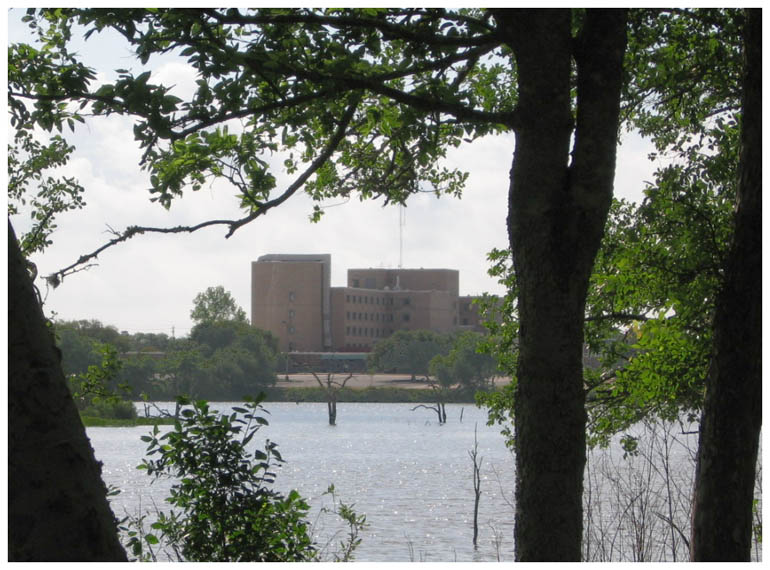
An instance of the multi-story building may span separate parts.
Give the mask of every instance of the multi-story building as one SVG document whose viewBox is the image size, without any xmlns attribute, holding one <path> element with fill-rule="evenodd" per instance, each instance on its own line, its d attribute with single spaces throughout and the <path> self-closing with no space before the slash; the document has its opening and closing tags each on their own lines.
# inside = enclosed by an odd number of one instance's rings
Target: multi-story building
<svg viewBox="0 0 770 570">
<path fill-rule="evenodd" d="M 481 329 L 470 297 L 459 297 L 459 271 L 449 269 L 349 269 L 346 287 L 330 287 L 331 256 L 327 254 L 314 255 L 265 255 L 252 262 L 252 325 L 272 332 L 279 338 L 281 350 L 308 352 L 367 352 L 377 342 L 399 330 L 431 330 L 437 332 L 448 332 L 462 328 Z"/>
</svg>

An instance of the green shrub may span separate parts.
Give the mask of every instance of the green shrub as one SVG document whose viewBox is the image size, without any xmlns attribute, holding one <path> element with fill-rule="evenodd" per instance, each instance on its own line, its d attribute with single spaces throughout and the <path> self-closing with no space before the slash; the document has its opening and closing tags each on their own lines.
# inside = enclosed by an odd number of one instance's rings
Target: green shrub
<svg viewBox="0 0 770 570">
<path fill-rule="evenodd" d="M 108 419 L 123 419 L 125 420 L 137 418 L 137 413 L 133 402 L 124 400 L 96 400 L 86 407 L 81 413 L 83 416 L 96 417 Z"/>
<path fill-rule="evenodd" d="M 168 514 L 162 513 L 152 527 L 161 535 L 129 532 L 129 544 L 135 555 L 145 558 L 145 549 L 164 541 L 182 560 L 217 562 L 248 561 L 312 561 L 316 553 L 306 519 L 309 507 L 296 491 L 284 495 L 269 488 L 275 480 L 275 467 L 283 461 L 275 443 L 267 441 L 264 450 L 246 451 L 247 446 L 262 425 L 268 422 L 256 412 L 262 410 L 259 399 L 248 399 L 244 405 L 228 415 L 211 412 L 206 401 L 181 401 L 185 406 L 172 430 L 160 436 L 157 425 L 150 435 L 141 438 L 148 443 L 147 456 L 157 455 L 156 459 L 145 459 L 140 467 L 156 478 L 167 477 L 176 480 L 166 501 L 177 509 Z"/>
</svg>

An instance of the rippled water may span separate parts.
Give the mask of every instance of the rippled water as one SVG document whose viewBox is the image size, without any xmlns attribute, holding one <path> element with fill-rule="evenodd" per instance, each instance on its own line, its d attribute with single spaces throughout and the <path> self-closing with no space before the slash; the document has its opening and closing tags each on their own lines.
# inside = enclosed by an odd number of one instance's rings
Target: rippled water
<svg viewBox="0 0 770 570">
<path fill-rule="evenodd" d="M 513 559 L 513 508 L 505 501 L 513 496 L 513 460 L 497 428 L 485 426 L 486 413 L 472 405 L 447 405 L 448 423 L 439 426 L 434 412 L 424 409 L 412 410 L 410 404 L 338 403 L 337 426 L 329 426 L 325 403 L 268 403 L 270 425 L 259 433 L 277 443 L 286 463 L 279 471 L 275 487 L 282 491 L 296 489 L 313 505 L 312 521 L 322 506 L 331 506 L 330 497 L 321 495 L 333 483 L 339 500 L 354 504 L 356 512 L 366 514 L 369 525 L 355 558 L 361 561 L 488 561 Z M 103 462 L 104 481 L 121 489 L 112 506 L 118 516 L 150 509 L 153 501 L 161 508 L 169 484 L 161 481 L 150 485 L 151 478 L 135 468 L 140 462 L 146 446 L 140 439 L 152 428 L 91 428 L 87 430 L 98 459 Z M 474 444 L 474 427 L 478 434 L 479 455 L 482 459 L 482 493 L 479 509 L 479 549 L 472 547 L 473 494 L 471 450 Z M 331 515 L 322 515 L 316 522 L 319 544 L 324 545 L 341 528 Z M 224 411 L 232 404 L 220 403 L 211 407 Z"/>
<path fill-rule="evenodd" d="M 277 443 L 286 462 L 279 471 L 275 487 L 285 492 L 296 488 L 310 504 L 317 544 L 328 545 L 325 557 L 344 536 L 344 525 L 332 515 L 319 513 L 323 507 L 331 507 L 331 498 L 323 493 L 333 483 L 339 500 L 353 505 L 357 513 L 366 515 L 369 526 L 356 553 L 357 561 L 513 561 L 513 517 L 514 459 L 505 446 L 498 427 L 486 427 L 486 412 L 471 405 L 447 405 L 448 424 L 438 425 L 435 413 L 425 409 L 412 410 L 410 404 L 338 403 L 338 426 L 329 426 L 325 403 L 268 403 L 269 423 L 252 442 L 262 446 L 266 437 Z M 638 560 L 669 561 L 686 559 L 689 530 L 689 507 L 697 439 L 695 427 L 669 423 L 664 427 L 634 426 L 632 432 L 640 437 L 639 456 L 625 458 L 616 440 L 609 449 L 591 451 L 585 479 L 585 559 L 625 561 Z M 105 482 L 122 490 L 112 503 L 116 515 L 136 514 L 158 507 L 168 510 L 164 502 L 170 482 L 155 482 L 137 467 L 147 446 L 139 438 L 151 431 L 150 427 L 131 428 L 91 428 L 87 430 L 98 459 L 102 461 Z M 474 498 L 470 452 L 474 444 L 474 428 L 478 431 L 479 456 L 483 457 L 478 549 L 472 547 Z M 669 515 L 683 534 L 675 533 L 665 521 Z M 227 411 L 234 403 L 217 403 L 211 408 Z M 753 559 L 761 561 L 761 545 L 751 550 Z"/>
</svg>

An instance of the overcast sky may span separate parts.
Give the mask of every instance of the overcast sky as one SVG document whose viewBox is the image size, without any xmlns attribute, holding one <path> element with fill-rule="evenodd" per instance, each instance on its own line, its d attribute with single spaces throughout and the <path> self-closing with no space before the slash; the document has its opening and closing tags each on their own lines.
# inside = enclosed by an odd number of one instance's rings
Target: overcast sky
<svg viewBox="0 0 770 570">
<path fill-rule="evenodd" d="M 347 268 L 399 267 L 399 208 L 355 199 L 343 204 L 328 202 L 322 222 L 311 224 L 312 200 L 297 194 L 286 203 L 225 239 L 225 227 L 216 227 L 191 234 L 138 236 L 101 254 L 97 266 L 69 277 L 55 291 L 38 282 L 47 312 L 61 319 L 94 319 L 130 332 L 163 332 L 183 336 L 190 332 L 192 299 L 209 286 L 221 285 L 231 292 L 239 304 L 250 314 L 250 263 L 267 253 L 328 253 L 332 255 L 332 286 L 344 286 Z M 169 211 L 149 200 L 147 173 L 138 168 L 140 152 L 133 138 L 130 118 L 96 118 L 67 137 L 78 149 L 64 173 L 76 177 L 86 189 L 86 208 L 59 216 L 53 246 L 33 259 L 43 276 L 73 263 L 80 255 L 94 250 L 108 240 L 107 225 L 119 231 L 132 224 L 163 227 L 194 224 L 212 218 L 241 218 L 233 190 L 222 182 L 176 201 Z M 451 268 L 460 270 L 460 294 L 503 293 L 499 285 L 487 275 L 486 254 L 494 247 L 507 247 L 506 227 L 508 176 L 514 148 L 513 135 L 484 138 L 449 152 L 447 163 L 470 173 L 462 199 L 419 194 L 408 201 L 403 228 L 403 268 Z M 615 195 L 639 201 L 645 181 L 651 181 L 655 166 L 647 160 L 651 147 L 637 137 L 626 135 L 619 150 Z M 139 73 L 142 68 L 120 43 L 99 35 L 79 48 L 84 60 L 100 72 L 100 79 L 113 79 L 112 69 L 123 67 Z M 182 61 L 165 58 L 162 62 L 152 63 L 153 81 L 176 85 L 182 95 L 194 82 L 193 70 Z M 9 15 L 8 41 L 19 41 L 28 37 L 17 10 Z M 18 215 L 12 219 L 17 235 L 30 227 L 27 218 Z M 291 179 L 278 177 L 278 191 L 285 187 Z"/>
</svg>

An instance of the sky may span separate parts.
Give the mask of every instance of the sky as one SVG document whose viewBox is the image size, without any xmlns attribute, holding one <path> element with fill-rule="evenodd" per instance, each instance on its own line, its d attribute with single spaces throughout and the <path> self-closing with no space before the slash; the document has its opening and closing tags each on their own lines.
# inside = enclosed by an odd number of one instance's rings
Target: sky
<svg viewBox="0 0 770 570">
<path fill-rule="evenodd" d="M 345 286 L 348 268 L 377 267 L 447 268 L 460 270 L 460 294 L 503 293 L 501 286 L 488 275 L 487 253 L 492 249 L 506 247 L 507 191 L 515 138 L 511 135 L 485 137 L 447 152 L 446 164 L 470 173 L 461 199 L 421 194 L 410 198 L 401 218 L 398 206 L 383 207 L 381 201 L 324 202 L 324 215 L 319 223 L 309 222 L 313 201 L 299 193 L 282 205 L 225 239 L 225 226 L 201 230 L 192 234 L 139 236 L 102 252 L 95 266 L 67 277 L 56 290 L 37 280 L 47 314 L 60 320 L 96 319 L 121 331 L 164 333 L 178 337 L 188 335 L 192 325 L 189 315 L 194 297 L 208 287 L 222 285 L 250 315 L 250 264 L 262 255 L 273 253 L 329 253 L 332 257 L 332 286 Z M 159 226 L 191 225 L 210 219 L 242 217 L 233 189 L 220 182 L 174 201 L 169 211 L 150 201 L 148 174 L 139 168 L 140 151 L 133 138 L 131 119 L 122 117 L 92 119 L 66 138 L 78 148 L 61 174 L 76 177 L 85 188 L 86 208 L 60 215 L 52 246 L 32 258 L 42 276 L 72 264 L 80 255 L 93 251 L 110 239 L 108 228 L 121 230 L 130 225 Z M 637 202 L 657 166 L 647 159 L 652 146 L 634 134 L 625 134 L 619 148 L 614 195 Z M 78 48 L 85 62 L 98 71 L 100 80 L 110 79 L 112 68 L 126 68 L 138 73 L 144 70 L 120 42 L 100 34 Z M 152 81 L 172 84 L 182 96 L 195 82 L 193 70 L 182 61 L 167 57 L 151 63 Z M 8 14 L 8 41 L 27 40 L 26 27 L 19 21 L 21 10 Z M 31 226 L 28 219 L 23 215 L 11 217 L 17 236 Z M 277 192 L 289 185 L 291 178 L 278 176 Z"/>
</svg>

